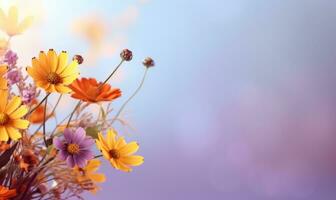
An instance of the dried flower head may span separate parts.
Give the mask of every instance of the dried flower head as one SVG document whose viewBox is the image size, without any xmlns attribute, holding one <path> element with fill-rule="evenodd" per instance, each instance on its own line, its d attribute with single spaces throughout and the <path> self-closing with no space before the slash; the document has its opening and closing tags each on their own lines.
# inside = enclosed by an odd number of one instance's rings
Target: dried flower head
<svg viewBox="0 0 336 200">
<path fill-rule="evenodd" d="M 73 55 L 73 60 L 75 60 L 79 63 L 77 64 L 82 64 L 84 60 L 82 56 L 80 55 L 75 55 L 74 57 Z"/>
<path fill-rule="evenodd" d="M 153 67 L 155 66 L 155 62 L 154 61 L 151 57 L 148 57 L 144 59 L 143 64 L 144 66 L 148 68 Z"/>
<path fill-rule="evenodd" d="M 133 57 L 132 51 L 128 50 L 130 49 L 125 49 L 120 53 L 120 57 L 124 60 L 127 61 L 131 61 Z"/>
</svg>

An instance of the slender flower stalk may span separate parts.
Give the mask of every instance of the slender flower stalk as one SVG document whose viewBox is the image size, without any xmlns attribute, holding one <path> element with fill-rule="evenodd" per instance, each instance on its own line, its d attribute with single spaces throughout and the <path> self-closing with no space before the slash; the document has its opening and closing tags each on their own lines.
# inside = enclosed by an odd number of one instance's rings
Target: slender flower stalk
<svg viewBox="0 0 336 200">
<path fill-rule="evenodd" d="M 41 100 L 39 104 L 29 111 L 27 115 L 29 115 L 33 112 L 41 105 L 42 105 L 43 102 L 47 100 L 48 96 L 52 93 L 47 93 L 45 97 Z"/>
<path fill-rule="evenodd" d="M 121 61 L 112 72 L 101 85 L 98 89 L 100 89 L 100 87 L 101 87 L 110 80 L 112 76 L 113 76 L 123 63 L 125 61 L 123 58 Z"/>
<path fill-rule="evenodd" d="M 46 96 L 45 101 L 45 106 L 44 113 L 43 128 L 43 139 L 46 146 L 46 147 L 48 146 L 46 136 L 46 125 L 45 127 L 46 119 L 46 114 L 47 110 L 46 112 L 47 108 L 46 110 L 47 106 L 47 103 L 48 97 L 50 93 Z"/>
<path fill-rule="evenodd" d="M 116 121 L 123 110 L 126 106 L 136 95 L 141 89 L 143 86 L 147 73 L 149 68 L 146 68 L 142 79 L 139 86 L 138 87 L 130 97 L 126 100 L 117 113 L 113 119 L 112 118 L 111 125 Z"/>
<path fill-rule="evenodd" d="M 72 118 L 74 114 L 79 107 L 81 103 L 81 101 L 78 101 L 78 102 L 74 109 L 70 115 L 70 116 L 67 123 L 66 128 L 68 128 Z"/>
</svg>

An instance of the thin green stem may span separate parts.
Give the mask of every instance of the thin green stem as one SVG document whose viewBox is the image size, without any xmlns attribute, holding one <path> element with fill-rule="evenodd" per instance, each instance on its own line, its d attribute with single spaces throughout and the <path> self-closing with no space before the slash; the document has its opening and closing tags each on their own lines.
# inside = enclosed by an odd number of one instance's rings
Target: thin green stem
<svg viewBox="0 0 336 200">
<path fill-rule="evenodd" d="M 142 87 L 144 83 L 148 70 L 148 69 L 147 67 L 144 73 L 143 77 L 140 84 L 133 94 L 126 100 L 119 110 L 116 115 L 111 122 L 111 125 L 116 121 L 123 110 L 126 106 L 136 95 L 140 90 Z"/>
</svg>

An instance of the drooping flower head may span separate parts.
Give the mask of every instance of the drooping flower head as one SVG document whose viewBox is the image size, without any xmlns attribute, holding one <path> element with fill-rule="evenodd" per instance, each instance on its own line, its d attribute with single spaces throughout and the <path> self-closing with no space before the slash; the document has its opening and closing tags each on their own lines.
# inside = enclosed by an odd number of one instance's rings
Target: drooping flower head
<svg viewBox="0 0 336 200">
<path fill-rule="evenodd" d="M 17 35 L 22 33 L 31 26 L 33 21 L 33 17 L 30 16 L 25 18 L 20 22 L 18 20 L 18 11 L 17 7 L 13 6 L 9 8 L 8 14 L 7 16 L 1 8 L 0 11 L 0 29 L 7 33 L 7 35 L 11 37 L 12 36 Z"/>
<path fill-rule="evenodd" d="M 60 159 L 66 161 L 68 165 L 68 166 L 73 167 L 77 166 L 81 168 L 84 168 L 87 163 L 87 161 L 92 159 L 93 158 L 93 154 L 91 150 L 90 149 L 94 143 L 94 140 L 90 137 L 86 136 L 85 130 L 82 128 L 77 128 L 74 132 L 70 129 L 65 129 L 64 134 L 64 138 L 55 138 L 53 142 L 55 146 L 59 151 L 58 155 Z"/>
<path fill-rule="evenodd" d="M 77 180 L 84 190 L 87 190 L 93 193 L 96 193 L 99 189 L 98 185 L 95 183 L 100 183 L 105 182 L 105 178 L 106 179 L 104 174 L 96 173 L 101 164 L 100 160 L 96 159 L 93 159 L 89 161 L 86 167 L 82 168 L 76 167 L 74 169 L 75 175 Z"/>
<path fill-rule="evenodd" d="M 16 53 L 11 50 L 10 50 L 8 51 L 7 51 L 5 55 L 4 62 L 6 62 L 10 68 L 11 67 L 12 67 L 16 65 L 17 63 L 18 57 Z"/>
<path fill-rule="evenodd" d="M 34 79 L 35 84 L 39 87 L 43 88 L 46 92 L 50 93 L 54 92 L 63 93 L 67 93 L 71 92 L 71 89 L 67 87 L 77 78 L 79 74 L 78 67 L 78 61 L 74 60 L 68 64 L 68 55 L 66 51 L 62 51 L 57 57 L 57 53 L 52 49 L 50 49 L 47 54 L 41 51 L 38 58 L 33 57 L 32 62 L 32 67 L 28 67 L 27 70 L 28 74 Z"/>
<path fill-rule="evenodd" d="M 106 83 L 102 85 L 102 83 L 98 83 L 96 79 L 92 78 L 82 78 L 80 79 L 76 79 L 69 87 L 72 89 L 73 93 L 71 96 L 76 99 L 78 99 L 87 102 L 94 103 L 104 101 L 110 101 L 117 98 L 121 96 L 121 92 L 120 89 L 116 88 L 112 88 L 109 84 Z"/>
<path fill-rule="evenodd" d="M 22 105 L 21 98 L 17 96 L 13 97 L 9 102 L 8 99 L 8 91 L 4 90 L 0 90 L 0 97 L 1 95 L 0 102 L 0 141 L 8 141 L 9 137 L 13 140 L 17 140 L 22 137 L 20 132 L 19 129 L 27 129 L 29 125 L 29 121 L 22 119 L 21 118 L 25 116 L 28 111 L 28 108 L 24 105 Z"/>
<path fill-rule="evenodd" d="M 117 137 L 117 135 L 115 131 L 110 129 L 107 133 L 107 137 L 106 140 L 100 132 L 98 135 L 98 140 L 96 140 L 96 145 L 97 143 L 98 148 L 102 153 L 105 158 L 109 161 L 114 168 L 127 172 L 133 171 L 132 170 L 131 166 L 136 166 L 140 165 L 144 162 L 144 158 L 141 156 L 135 155 L 131 155 L 138 151 L 139 147 L 138 143 L 134 142 L 131 142 L 127 144 L 123 137 Z"/>
</svg>

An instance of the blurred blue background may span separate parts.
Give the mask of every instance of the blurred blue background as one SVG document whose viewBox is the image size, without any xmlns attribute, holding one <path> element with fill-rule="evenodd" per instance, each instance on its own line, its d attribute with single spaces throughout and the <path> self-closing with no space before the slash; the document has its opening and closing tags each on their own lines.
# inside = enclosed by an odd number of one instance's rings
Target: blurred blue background
<svg viewBox="0 0 336 200">
<path fill-rule="evenodd" d="M 112 83 L 123 90 L 123 98 L 114 104 L 117 109 L 138 85 L 144 70 L 140 63 L 145 56 L 152 56 L 157 64 L 149 73 L 142 92 L 129 104 L 123 115 L 133 128 L 118 127 L 119 132 L 126 135 L 128 140 L 138 140 L 141 146 L 139 153 L 145 157 L 145 163 L 130 173 L 115 171 L 106 161 L 101 169 L 109 178 L 102 186 L 102 190 L 96 195 L 86 194 L 86 199 L 108 199 L 129 200 L 134 199 L 155 200 L 190 199 L 229 200 L 334 200 L 336 196 L 335 188 L 336 184 L 336 122 L 336 94 L 335 90 L 336 76 L 336 42 L 334 38 L 336 34 L 336 1 L 324 0 L 212 0 L 202 1 L 116 0 L 106 1 L 60 0 L 40 1 L 36 0 L 31 2 L 17 1 L 26 11 L 39 16 L 36 25 L 23 36 L 19 36 L 13 43 L 14 50 L 18 51 L 22 64 L 28 64 L 30 58 L 36 55 L 40 50 L 52 48 L 85 55 L 91 59 L 82 66 L 82 76 L 92 76 L 103 80 L 119 61 L 119 51 L 126 47 L 134 51 L 134 60 L 124 66 Z M 80 23 L 85 23 L 90 19 L 101 19 L 104 34 L 93 40 L 97 45 L 83 36 Z"/>
</svg>

